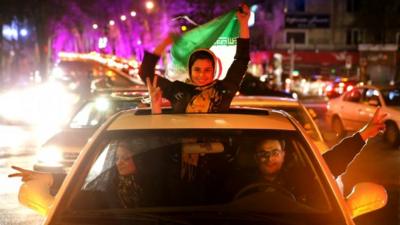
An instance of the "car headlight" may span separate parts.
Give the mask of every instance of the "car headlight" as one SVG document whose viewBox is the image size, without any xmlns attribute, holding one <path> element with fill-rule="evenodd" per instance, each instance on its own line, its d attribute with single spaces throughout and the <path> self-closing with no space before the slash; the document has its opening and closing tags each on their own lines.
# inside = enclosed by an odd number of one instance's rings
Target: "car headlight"
<svg viewBox="0 0 400 225">
<path fill-rule="evenodd" d="M 53 146 L 49 146 L 41 149 L 37 156 L 37 159 L 38 163 L 43 164 L 47 166 L 60 166 L 63 158 L 63 155 L 61 149 L 57 147 Z"/>
<path fill-rule="evenodd" d="M 105 111 L 109 109 L 111 104 L 109 100 L 103 97 L 100 97 L 95 100 L 95 106 L 98 111 Z"/>
</svg>

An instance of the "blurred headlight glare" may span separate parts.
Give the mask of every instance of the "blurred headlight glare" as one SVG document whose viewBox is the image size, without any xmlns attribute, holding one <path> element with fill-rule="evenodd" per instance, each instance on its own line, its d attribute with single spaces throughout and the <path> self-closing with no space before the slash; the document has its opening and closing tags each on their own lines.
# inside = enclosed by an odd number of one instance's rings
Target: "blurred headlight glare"
<svg viewBox="0 0 400 225">
<path fill-rule="evenodd" d="M 98 111 L 104 111 L 108 110 L 110 106 L 110 101 L 105 98 L 97 98 L 95 102 L 95 106 Z"/>
<path fill-rule="evenodd" d="M 44 164 L 48 166 L 60 166 L 63 157 L 62 156 L 62 152 L 58 147 L 52 146 L 48 146 L 50 147 L 45 147 L 41 149 L 41 150 L 38 154 L 37 159 L 40 164 Z"/>
</svg>

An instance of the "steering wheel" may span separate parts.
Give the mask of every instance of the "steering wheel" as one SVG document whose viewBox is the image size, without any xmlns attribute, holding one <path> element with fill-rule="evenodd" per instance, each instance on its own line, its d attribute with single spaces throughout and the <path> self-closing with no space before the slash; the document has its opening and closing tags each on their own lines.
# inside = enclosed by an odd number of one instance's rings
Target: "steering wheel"
<svg viewBox="0 0 400 225">
<path fill-rule="evenodd" d="M 286 188 L 274 183 L 270 182 L 259 182 L 255 183 L 252 183 L 244 187 L 239 191 L 237 193 L 234 197 L 234 200 L 236 200 L 245 196 L 251 194 L 255 192 L 261 192 L 267 190 L 265 189 L 271 188 L 275 191 L 279 192 L 289 197 L 293 200 L 296 201 L 296 197 Z"/>
</svg>

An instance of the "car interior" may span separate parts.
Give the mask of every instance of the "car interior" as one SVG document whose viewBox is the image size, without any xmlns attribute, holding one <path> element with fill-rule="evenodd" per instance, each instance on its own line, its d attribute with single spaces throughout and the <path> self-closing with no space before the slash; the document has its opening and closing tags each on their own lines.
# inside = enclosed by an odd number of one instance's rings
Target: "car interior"
<svg viewBox="0 0 400 225">
<path fill-rule="evenodd" d="M 118 185 L 117 181 L 118 174 L 115 164 L 116 147 L 120 141 L 129 141 L 133 147 L 132 156 L 136 166 L 135 178 L 143 190 L 138 207 L 143 208 L 165 207 L 170 208 L 194 207 L 214 205 L 233 205 L 243 207 L 239 202 L 255 201 L 262 195 L 272 196 L 281 200 L 255 205 L 265 209 L 265 204 L 270 206 L 271 210 L 289 210 L 285 207 L 285 203 L 302 208 L 324 210 L 329 209 L 325 192 L 314 163 L 305 152 L 306 145 L 295 134 L 289 135 L 285 132 L 274 132 L 241 131 L 207 132 L 180 132 L 172 131 L 167 135 L 158 135 L 147 133 L 128 135 L 117 135 L 112 137 L 103 145 L 99 146 L 100 154 L 85 178 L 82 187 L 72 203 L 72 209 L 86 210 L 118 208 L 123 208 L 118 202 Z M 274 138 L 284 143 L 285 159 L 277 182 L 263 182 L 262 178 L 254 156 L 255 143 L 264 138 Z"/>
</svg>

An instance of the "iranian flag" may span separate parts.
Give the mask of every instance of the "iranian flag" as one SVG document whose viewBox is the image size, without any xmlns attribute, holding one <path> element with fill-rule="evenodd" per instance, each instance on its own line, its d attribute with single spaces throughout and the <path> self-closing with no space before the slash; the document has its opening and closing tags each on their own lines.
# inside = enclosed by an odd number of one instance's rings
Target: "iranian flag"
<svg viewBox="0 0 400 225">
<path fill-rule="evenodd" d="M 167 77 L 173 80 L 178 80 L 185 81 L 188 77 L 187 67 L 190 54 L 197 49 L 202 48 L 207 48 L 214 52 L 218 59 L 219 59 L 217 63 L 216 79 L 223 79 L 226 75 L 227 71 L 233 60 L 233 58 L 236 52 L 236 39 L 239 35 L 239 24 L 236 17 L 236 10 L 233 10 L 228 13 L 216 18 L 205 24 L 199 26 L 183 34 L 174 44 L 171 49 L 171 62 L 168 68 L 168 72 Z"/>
</svg>

